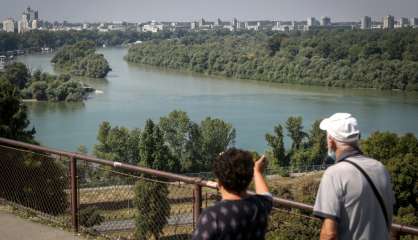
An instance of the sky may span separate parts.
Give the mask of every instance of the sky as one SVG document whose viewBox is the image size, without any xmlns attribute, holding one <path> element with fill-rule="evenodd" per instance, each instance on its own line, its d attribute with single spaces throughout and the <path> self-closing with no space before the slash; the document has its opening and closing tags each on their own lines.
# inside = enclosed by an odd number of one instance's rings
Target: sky
<svg viewBox="0 0 418 240">
<path fill-rule="evenodd" d="M 384 16 L 390 14 L 396 17 L 409 17 L 418 16 L 418 0 L 250 0 L 150 0 L 146 1 L 142 0 L 0 0 L 0 20 L 8 17 L 19 18 L 24 9 L 28 6 L 39 10 L 40 18 L 50 21 L 90 22 L 113 21 L 141 22 L 150 20 L 163 21 L 190 21 L 199 19 L 203 17 L 207 20 L 214 20 L 218 18 L 225 20 L 231 20 L 235 17 L 240 20 L 304 20 L 310 16 L 316 17 L 329 16 L 335 21 L 358 20 L 363 16 L 370 16 L 379 21 Z"/>
</svg>

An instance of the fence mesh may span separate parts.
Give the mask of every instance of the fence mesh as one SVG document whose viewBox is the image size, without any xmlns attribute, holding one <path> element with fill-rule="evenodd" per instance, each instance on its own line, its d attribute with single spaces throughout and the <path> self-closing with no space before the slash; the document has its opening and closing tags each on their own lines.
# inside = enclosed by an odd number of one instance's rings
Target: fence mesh
<svg viewBox="0 0 418 240">
<path fill-rule="evenodd" d="M 0 198 L 2 202 L 36 215 L 66 227 L 70 226 L 70 187 L 68 179 L 69 173 L 69 160 L 66 158 L 2 146 L 0 146 Z"/>
<path fill-rule="evenodd" d="M 175 240 L 190 239 L 196 222 L 195 208 L 197 199 L 195 185 L 172 181 L 154 176 L 145 175 L 131 171 L 116 170 L 111 167 L 92 163 L 81 160 L 77 160 L 77 217 L 80 229 L 93 235 L 98 235 L 111 239 L 171 239 Z M 32 151 L 0 145 L 0 204 L 5 204 L 55 223 L 66 228 L 72 228 L 71 201 L 73 194 L 71 190 L 71 175 L 70 161 L 68 157 Z M 311 239 L 318 238 L 320 229 L 320 221 L 310 216 L 311 213 L 296 209 L 289 209 L 275 206 L 271 214 L 266 238 L 270 240 L 289 239 Z M 219 193 L 213 189 L 203 187 L 201 191 L 202 209 L 212 206 L 221 199 Z"/>
<path fill-rule="evenodd" d="M 164 179 L 154 178 L 150 176 L 136 175 L 129 173 L 113 170 L 109 168 L 101 166 L 91 167 L 87 167 L 94 170 L 85 175 L 86 179 L 80 179 L 79 197 L 80 201 L 79 210 L 79 216 L 80 224 L 86 230 L 92 233 L 103 235 L 116 239 L 120 238 L 129 239 L 188 239 L 193 229 L 193 225 L 195 220 L 193 213 L 194 190 L 193 186 L 177 182 L 171 182 Z"/>
<path fill-rule="evenodd" d="M 196 221 L 194 211 L 195 196 L 194 185 L 171 181 L 151 176 L 121 170 L 117 171 L 111 167 L 92 163 L 82 160 L 77 160 L 78 219 L 81 230 L 94 235 L 104 236 L 110 239 L 190 239 Z M 65 157 L 0 146 L 0 172 L 4 177 L 0 178 L 0 199 L 21 209 L 27 210 L 66 227 L 71 227 L 71 208 L 70 160 Z M 295 239 L 304 239 L 308 237 L 316 237 L 319 230 L 318 221 L 311 219 L 297 210 L 274 208 L 271 215 L 271 219 L 267 235 L 267 239 L 286 239 L 291 232 Z M 221 200 L 219 193 L 215 189 L 202 188 L 202 209 L 206 208 Z M 196 174 L 195 176 L 207 179 L 213 179 L 212 174 Z M 295 226 L 295 221 L 301 224 Z"/>
</svg>

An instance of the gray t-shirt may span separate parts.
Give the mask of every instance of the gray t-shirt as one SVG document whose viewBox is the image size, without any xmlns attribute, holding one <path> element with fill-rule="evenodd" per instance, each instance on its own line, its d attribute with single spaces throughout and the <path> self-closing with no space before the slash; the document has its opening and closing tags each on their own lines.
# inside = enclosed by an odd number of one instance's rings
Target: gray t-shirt
<svg viewBox="0 0 418 240">
<path fill-rule="evenodd" d="M 383 213 L 378 201 L 370 185 L 361 172 L 348 162 L 341 162 L 328 168 L 325 172 L 321 180 L 314 207 L 314 215 L 323 218 L 331 218 L 336 220 L 338 224 L 338 240 L 353 239 L 359 240 L 366 239 L 389 239 L 389 234 Z M 373 159 L 360 155 L 355 155 L 346 159 L 359 165 L 370 177 L 383 199 L 388 215 L 390 222 L 392 221 L 393 207 L 395 201 L 389 173 L 381 163 Z"/>
</svg>

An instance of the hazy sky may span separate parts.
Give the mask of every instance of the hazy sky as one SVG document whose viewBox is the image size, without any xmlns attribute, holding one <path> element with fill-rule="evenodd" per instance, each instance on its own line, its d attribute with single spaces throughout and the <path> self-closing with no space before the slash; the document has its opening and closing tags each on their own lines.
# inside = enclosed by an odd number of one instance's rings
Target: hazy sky
<svg viewBox="0 0 418 240">
<path fill-rule="evenodd" d="M 0 0 L 0 20 L 9 17 L 18 18 L 28 4 L 33 8 L 38 9 L 40 13 L 40 18 L 53 21 L 60 21 L 65 20 L 74 22 L 91 21 L 115 21 L 124 20 L 132 22 L 139 22 L 149 20 L 193 20 L 203 17 L 209 20 L 213 20 L 219 17 L 226 20 L 231 20 L 234 16 L 241 20 L 258 19 L 287 20 L 300 20 L 310 16 L 320 17 L 324 15 L 330 16 L 335 20 L 358 20 L 361 16 L 368 15 L 378 19 L 387 14 L 409 17 L 418 16 L 418 0 L 205 0 L 150 0 L 146 1 L 142 0 Z"/>
</svg>

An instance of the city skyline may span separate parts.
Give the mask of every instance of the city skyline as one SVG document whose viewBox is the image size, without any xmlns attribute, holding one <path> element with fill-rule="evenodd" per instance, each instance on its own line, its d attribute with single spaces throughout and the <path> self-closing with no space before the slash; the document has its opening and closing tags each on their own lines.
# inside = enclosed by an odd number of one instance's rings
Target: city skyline
<svg viewBox="0 0 418 240">
<path fill-rule="evenodd" d="M 236 18 L 244 20 L 260 20 L 264 19 L 281 20 L 304 20 L 308 17 L 330 16 L 334 21 L 357 21 L 364 16 L 371 16 L 373 20 L 381 20 L 385 16 L 390 14 L 396 17 L 413 17 L 417 15 L 418 1 L 412 0 L 391 1 L 385 0 L 353 0 L 349 1 L 345 0 L 336 1 L 328 0 L 320 0 L 312 1 L 306 0 L 280 1 L 266 0 L 263 5 L 253 1 L 244 0 L 223 2 L 218 0 L 207 2 L 199 2 L 187 0 L 180 0 L 175 2 L 165 2 L 161 0 L 154 0 L 153 2 L 125 0 L 123 4 L 116 5 L 112 0 L 90 0 L 87 4 L 81 0 L 64 1 L 60 0 L 17 0 L 12 2 L 1 3 L 0 14 L 0 19 L 11 17 L 16 19 L 20 18 L 23 9 L 29 6 L 40 11 L 40 18 L 49 21 L 91 22 L 112 21 L 120 21 L 137 22 L 153 20 L 160 21 L 189 21 L 201 18 L 212 20 L 219 18 L 229 20 Z"/>
</svg>

